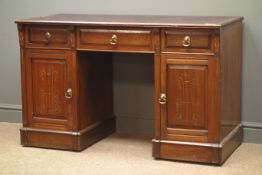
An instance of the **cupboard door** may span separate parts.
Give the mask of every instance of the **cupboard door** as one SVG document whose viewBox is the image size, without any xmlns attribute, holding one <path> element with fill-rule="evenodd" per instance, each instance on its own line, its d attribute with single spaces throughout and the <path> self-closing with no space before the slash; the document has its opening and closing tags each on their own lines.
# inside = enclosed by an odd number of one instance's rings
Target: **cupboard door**
<svg viewBox="0 0 262 175">
<path fill-rule="evenodd" d="M 31 50 L 27 50 L 25 55 L 26 63 L 26 70 L 27 92 L 27 102 L 29 127 L 44 129 L 67 130 L 72 129 L 73 107 L 73 85 L 72 76 L 73 72 L 71 67 L 75 57 L 70 51 L 57 51 Z"/>
<path fill-rule="evenodd" d="M 208 124 L 207 107 L 208 75 L 208 60 L 184 59 L 175 59 L 161 58 L 161 92 L 159 102 L 161 104 L 161 135 L 162 139 L 172 140 L 189 141 L 193 141 L 206 142 L 208 134 Z"/>
</svg>

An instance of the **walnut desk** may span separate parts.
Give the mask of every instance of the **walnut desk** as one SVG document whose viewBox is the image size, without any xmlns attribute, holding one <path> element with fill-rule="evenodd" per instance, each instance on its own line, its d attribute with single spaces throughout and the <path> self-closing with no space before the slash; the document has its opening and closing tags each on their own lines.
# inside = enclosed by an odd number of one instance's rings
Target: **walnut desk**
<svg viewBox="0 0 262 175">
<path fill-rule="evenodd" d="M 242 17 L 193 17 L 171 16 L 147 16 L 58 14 L 50 16 L 21 20 L 17 20 L 21 53 L 23 124 L 21 131 L 21 145 L 80 151 L 115 131 L 115 118 L 113 108 L 112 79 L 112 52 L 123 52 L 148 53 L 154 58 L 155 120 L 155 129 L 153 141 L 153 157 L 158 158 L 220 164 L 235 150 L 242 141 L 241 110 L 241 74 L 242 40 Z"/>
</svg>

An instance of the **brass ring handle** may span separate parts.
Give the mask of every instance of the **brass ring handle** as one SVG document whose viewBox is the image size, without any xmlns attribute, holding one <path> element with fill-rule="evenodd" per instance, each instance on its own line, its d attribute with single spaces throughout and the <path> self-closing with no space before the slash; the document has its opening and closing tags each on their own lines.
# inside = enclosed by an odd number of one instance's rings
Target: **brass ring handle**
<svg viewBox="0 0 262 175">
<path fill-rule="evenodd" d="M 159 100 L 158 98 L 160 104 L 163 104 L 161 105 L 166 104 L 166 99 L 167 101 L 166 96 L 166 94 L 165 93 L 161 93 L 160 96 Z"/>
<path fill-rule="evenodd" d="M 182 43 L 184 47 L 189 47 L 191 45 L 191 41 L 190 36 L 185 36 Z"/>
<path fill-rule="evenodd" d="M 50 32 L 46 32 L 44 35 L 44 42 L 47 43 L 50 41 L 51 37 L 51 36 Z"/>
<path fill-rule="evenodd" d="M 65 94 L 65 98 L 70 99 L 71 99 L 73 95 L 72 90 L 70 87 L 69 90 L 68 88 Z"/>
<path fill-rule="evenodd" d="M 110 42 L 111 45 L 116 45 L 117 43 L 118 38 L 116 34 L 113 34 L 109 42 Z"/>
</svg>

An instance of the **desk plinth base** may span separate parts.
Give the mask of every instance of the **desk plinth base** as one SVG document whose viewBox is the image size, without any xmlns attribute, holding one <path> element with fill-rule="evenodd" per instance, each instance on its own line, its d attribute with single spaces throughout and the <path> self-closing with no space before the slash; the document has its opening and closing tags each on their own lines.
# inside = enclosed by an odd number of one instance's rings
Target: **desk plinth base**
<svg viewBox="0 0 262 175">
<path fill-rule="evenodd" d="M 242 127 L 238 127 L 240 128 L 236 128 L 218 144 L 204 143 L 186 142 L 178 141 L 160 140 L 152 139 L 153 145 L 153 157 L 160 159 L 169 159 L 174 160 L 194 162 L 205 163 L 216 164 L 221 165 L 234 151 L 241 144 L 243 135 L 243 131 Z"/>
<path fill-rule="evenodd" d="M 111 118 L 103 122 L 96 123 L 78 132 L 59 131 L 42 129 L 28 128 L 24 127 L 20 129 L 21 139 L 21 143 L 23 146 L 27 146 L 47 148 L 51 148 L 67 150 L 76 151 L 80 151 L 95 143 L 105 137 L 115 132 L 115 118 Z"/>
</svg>

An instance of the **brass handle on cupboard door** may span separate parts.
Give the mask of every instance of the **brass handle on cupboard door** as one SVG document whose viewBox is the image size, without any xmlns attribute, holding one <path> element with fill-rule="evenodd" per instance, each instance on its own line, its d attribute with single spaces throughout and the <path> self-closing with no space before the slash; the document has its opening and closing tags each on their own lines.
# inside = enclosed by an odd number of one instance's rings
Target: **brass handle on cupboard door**
<svg viewBox="0 0 262 175">
<path fill-rule="evenodd" d="M 166 94 L 165 93 L 161 93 L 159 99 L 158 99 L 160 104 L 163 104 L 161 105 L 166 104 L 166 99 L 167 101 L 166 96 Z"/>
<path fill-rule="evenodd" d="M 189 47 L 191 45 L 191 41 L 190 36 L 185 36 L 182 43 L 184 47 Z"/>
<path fill-rule="evenodd" d="M 51 37 L 52 36 L 50 32 L 46 32 L 44 35 L 44 40 L 42 40 L 46 43 L 48 43 L 50 41 Z"/>
<path fill-rule="evenodd" d="M 117 43 L 118 38 L 116 34 L 113 34 L 110 40 L 110 44 L 112 45 L 116 45 Z"/>
<path fill-rule="evenodd" d="M 70 87 L 69 90 L 68 88 L 65 94 L 65 98 L 70 99 L 71 99 L 73 95 L 72 90 Z"/>
</svg>

